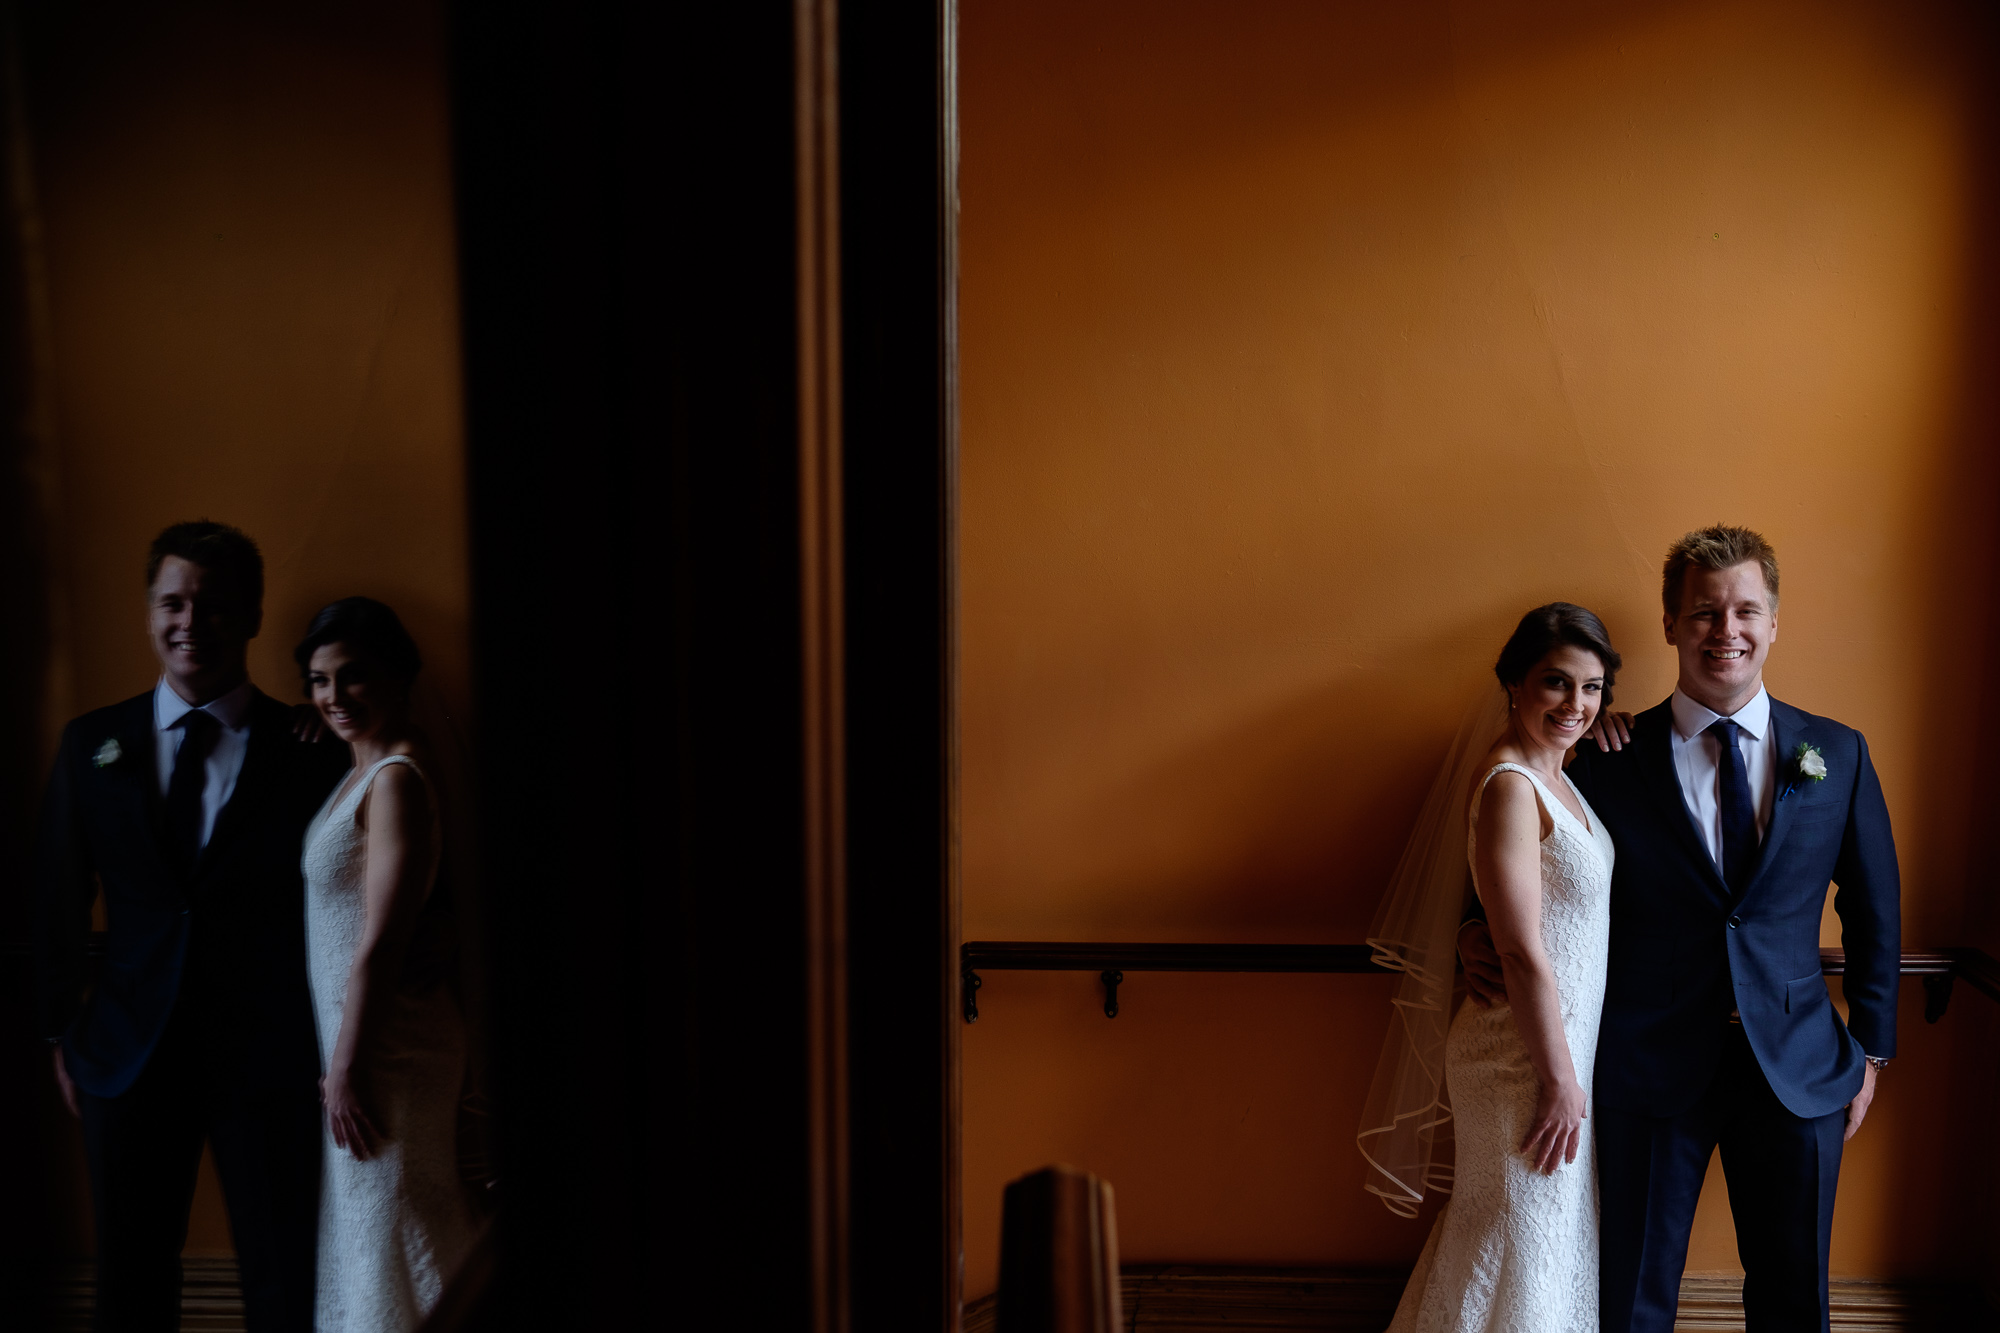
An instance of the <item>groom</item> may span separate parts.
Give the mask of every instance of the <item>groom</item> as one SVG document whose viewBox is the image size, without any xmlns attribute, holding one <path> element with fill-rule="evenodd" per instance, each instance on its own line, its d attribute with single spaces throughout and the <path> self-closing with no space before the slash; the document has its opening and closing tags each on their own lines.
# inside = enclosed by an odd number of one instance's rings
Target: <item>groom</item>
<svg viewBox="0 0 2000 1333">
<path fill-rule="evenodd" d="M 1777 631 L 1779 565 L 1768 541 L 1745 528 L 1718 526 L 1687 534 L 1668 552 L 1663 581 L 1665 639 L 1679 653 L 1678 687 L 1668 700 L 1635 718 L 1623 748 L 1578 747 L 1569 771 L 1616 841 L 1609 970 L 1591 1108 L 1600 1169 L 1601 1325 L 1605 1333 L 1671 1333 L 1693 1217 L 1711 1155 L 1720 1148 L 1745 1278 L 1742 1299 L 1749 1330 L 1826 1331 L 1830 1229 L 1842 1147 L 1866 1118 L 1878 1074 L 1894 1053 L 1900 942 L 1898 865 L 1881 788 L 1860 732 L 1772 699 L 1761 673 Z M 1820 974 L 1819 929 L 1830 880 L 1846 953 L 1844 1025 Z M 1477 998 L 1504 998 L 1489 934 L 1475 921 L 1460 932 L 1469 985 Z"/>
<path fill-rule="evenodd" d="M 304 1333 L 312 1327 L 320 1153 L 319 1063 L 306 978 L 300 857 L 304 827 L 347 765 L 346 746 L 301 744 L 292 734 L 292 712 L 249 684 L 245 653 L 261 624 L 262 560 L 252 540 L 226 525 L 198 521 L 171 526 L 154 541 L 147 566 L 147 631 L 162 671 L 155 689 L 71 721 L 64 734 L 43 808 L 35 896 L 38 1006 L 64 1100 L 82 1122 L 96 1231 L 97 1330 L 173 1330 L 180 1325 L 181 1250 L 204 1140 L 211 1146 L 228 1208 L 250 1329 Z M 101 891 L 108 923 L 105 965 L 91 978 L 84 964 L 92 901 Z"/>
</svg>

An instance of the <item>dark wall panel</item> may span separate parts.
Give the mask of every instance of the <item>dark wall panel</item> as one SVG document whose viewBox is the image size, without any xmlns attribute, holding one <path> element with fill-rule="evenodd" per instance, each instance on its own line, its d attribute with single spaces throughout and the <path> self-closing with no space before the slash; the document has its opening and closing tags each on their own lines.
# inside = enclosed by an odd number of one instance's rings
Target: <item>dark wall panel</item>
<svg viewBox="0 0 2000 1333">
<path fill-rule="evenodd" d="M 937 8 L 850 6 L 838 26 L 844 471 L 847 1029 L 817 1054 L 847 1061 L 850 1161 L 813 1158 L 813 1040 L 805 959 L 825 954 L 807 910 L 801 568 L 795 87 L 794 9 L 773 3 L 666 10 L 608 3 L 458 11 L 456 104 L 475 587 L 485 944 L 503 1191 L 497 1319 L 524 1327 L 709 1326 L 710 1312 L 739 1328 L 838 1327 L 844 1290 L 855 1329 L 941 1329 L 954 1317 L 948 824 L 946 265 Z M 846 1276 L 814 1285 L 812 1217 L 838 1217 L 844 1178 Z M 813 1181 L 835 1182 L 833 1207 L 814 1203 Z"/>
<path fill-rule="evenodd" d="M 808 1305 L 803 956 L 791 8 L 775 3 L 688 8 L 588 3 L 493 8 L 465 4 L 457 15 L 457 114 L 488 964 L 503 1189 L 500 1313 L 520 1327 L 621 1327 L 723 1296 L 736 1327 L 806 1327 Z"/>
<path fill-rule="evenodd" d="M 935 0 L 842 5 L 840 120 L 848 790 L 849 1053 L 853 1319 L 856 1329 L 935 1329 L 953 1317 L 957 1272 L 954 1006 L 956 926 L 950 883 L 950 529 L 955 411 L 950 389 L 952 260 L 945 43 L 948 8 Z"/>
</svg>

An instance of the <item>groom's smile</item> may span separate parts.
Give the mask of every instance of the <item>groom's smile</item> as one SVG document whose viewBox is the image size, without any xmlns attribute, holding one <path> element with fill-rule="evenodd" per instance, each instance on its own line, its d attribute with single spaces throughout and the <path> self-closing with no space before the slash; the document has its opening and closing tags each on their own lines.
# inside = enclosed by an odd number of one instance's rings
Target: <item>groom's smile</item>
<svg viewBox="0 0 2000 1333">
<path fill-rule="evenodd" d="M 171 687 L 187 702 L 198 705 L 225 693 L 243 678 L 247 644 L 258 632 L 260 612 L 254 601 L 228 577 L 182 557 L 169 555 L 161 561 L 148 588 L 147 615 L 149 637 Z"/>
<path fill-rule="evenodd" d="M 1690 567 L 1682 587 L 1680 614 L 1665 620 L 1666 639 L 1679 655 L 1679 688 L 1690 697 L 1724 717 L 1732 715 L 1762 689 L 1761 670 L 1777 631 L 1775 602 L 1758 561 L 1748 561 L 1719 570 Z"/>
</svg>

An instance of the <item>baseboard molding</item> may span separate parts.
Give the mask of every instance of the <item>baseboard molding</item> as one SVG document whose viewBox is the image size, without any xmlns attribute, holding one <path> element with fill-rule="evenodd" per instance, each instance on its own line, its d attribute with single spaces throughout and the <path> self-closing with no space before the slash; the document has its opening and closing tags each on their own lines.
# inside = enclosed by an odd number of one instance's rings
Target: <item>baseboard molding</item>
<svg viewBox="0 0 2000 1333">
<path fill-rule="evenodd" d="M 183 1257 L 181 1333 L 244 1333 L 245 1325 L 236 1260 L 228 1257 Z M 94 1304 L 93 1265 L 85 1262 L 60 1265 L 54 1276 L 50 1304 L 50 1328 L 61 1333 L 87 1333 Z"/>
<path fill-rule="evenodd" d="M 1241 1268 L 1195 1265 L 1126 1265 L 1121 1278 L 1127 1333 L 1173 1330 L 1177 1333 L 1234 1333 L 1241 1330 L 1321 1330 L 1345 1333 L 1381 1333 L 1392 1317 L 1407 1275 L 1401 1271 L 1324 1268 Z M 1949 1333 L 1996 1326 L 1994 1313 L 1973 1288 L 1936 1284 L 1837 1279 L 1831 1284 L 1831 1324 L 1836 1333 Z M 1738 1278 L 1693 1275 L 1683 1280 L 1677 1333 L 1715 1333 L 1745 1330 Z M 989 1294 L 966 1305 L 963 1333 L 997 1333 L 995 1298 Z"/>
<path fill-rule="evenodd" d="M 1829 1284 L 1831 1328 L 1837 1333 L 1859 1333 L 1870 1330 L 1913 1330 L 1957 1333 L 1994 1326 L 1994 1314 L 1975 1287 L 1936 1283 L 1898 1282 L 1835 1278 Z M 1715 1330 L 1745 1330 L 1740 1296 L 1742 1279 L 1732 1276 L 1685 1277 L 1682 1284 L 1675 1333 L 1708 1333 Z"/>
<path fill-rule="evenodd" d="M 1127 1333 L 1240 1333 L 1244 1330 L 1315 1330 L 1324 1333 L 1377 1333 L 1387 1327 L 1406 1280 L 1404 1271 L 1336 1268 L 1248 1268 L 1202 1265 L 1125 1265 L 1120 1272 Z M 1834 1333 L 1960 1333 L 2000 1326 L 2000 1314 L 1973 1287 L 1944 1284 L 1835 1279 L 1830 1288 Z M 182 1333 L 243 1333 L 245 1326 L 235 1261 L 229 1258 L 190 1257 L 183 1260 Z M 1676 1333 L 1739 1333 L 1746 1328 L 1740 1301 L 1740 1278 L 1692 1275 L 1683 1281 Z M 64 1264 L 54 1276 L 51 1327 L 64 1333 L 85 1333 L 93 1302 L 89 1263 Z M 990 1294 L 967 1304 L 963 1333 L 998 1333 L 995 1300 Z"/>
</svg>

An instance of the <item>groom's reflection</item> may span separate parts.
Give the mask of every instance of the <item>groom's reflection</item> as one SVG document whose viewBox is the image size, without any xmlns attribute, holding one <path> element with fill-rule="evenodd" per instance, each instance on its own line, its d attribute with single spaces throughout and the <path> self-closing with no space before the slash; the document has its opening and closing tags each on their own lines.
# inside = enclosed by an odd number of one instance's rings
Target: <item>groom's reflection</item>
<svg viewBox="0 0 2000 1333">
<path fill-rule="evenodd" d="M 44 804 L 34 898 L 39 1019 L 65 1100 L 82 1121 L 96 1231 L 98 1328 L 176 1328 L 179 1318 L 182 1249 L 204 1140 L 211 1147 L 229 1214 L 251 1328 L 304 1330 L 311 1326 L 320 1159 L 319 1066 L 305 975 L 299 849 L 306 824 L 347 765 L 346 747 L 298 741 L 291 711 L 248 681 L 246 648 L 262 627 L 263 561 L 253 540 L 227 525 L 204 521 L 172 525 L 153 541 L 146 569 L 146 624 L 162 672 L 153 689 L 73 720 L 65 729 Z M 109 919 L 106 966 L 87 987 L 84 950 L 93 901 L 100 887 Z"/>
</svg>

